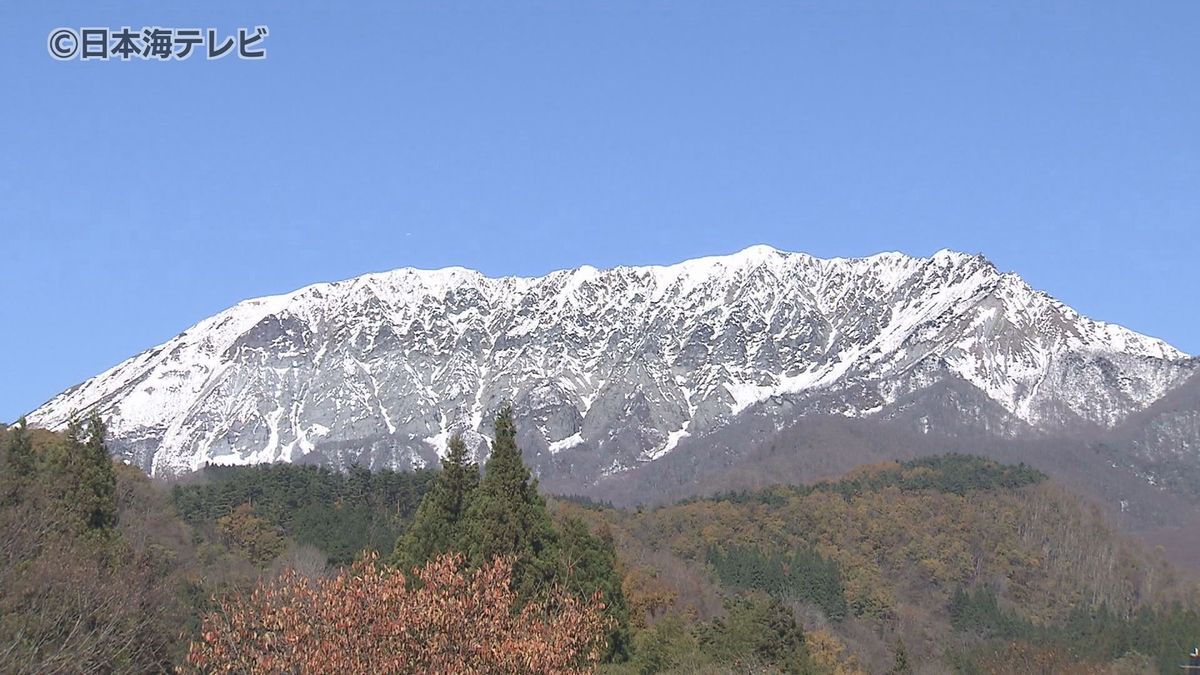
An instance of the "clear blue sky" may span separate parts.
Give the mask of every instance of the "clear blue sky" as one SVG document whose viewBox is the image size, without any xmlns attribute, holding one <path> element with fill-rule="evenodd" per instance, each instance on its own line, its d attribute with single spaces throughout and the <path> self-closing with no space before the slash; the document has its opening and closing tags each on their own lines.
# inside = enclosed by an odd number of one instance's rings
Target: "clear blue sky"
<svg viewBox="0 0 1200 675">
<path fill-rule="evenodd" d="M 674 2 L 419 3 L 288 0 L 4 1 L 0 14 L 0 279 L 6 310 L 0 338 L 0 419 L 13 419 L 60 391 L 244 298 L 401 266 L 465 265 L 492 275 L 534 275 L 569 266 L 662 263 L 764 243 L 825 256 L 896 250 L 925 256 L 944 246 L 987 256 L 1087 314 L 1161 337 L 1191 353 L 1200 352 L 1200 266 L 1200 3 Z M 53 27 L 148 25 L 233 29 L 268 24 L 265 62 L 58 63 L 48 57 L 45 40 Z"/>
</svg>

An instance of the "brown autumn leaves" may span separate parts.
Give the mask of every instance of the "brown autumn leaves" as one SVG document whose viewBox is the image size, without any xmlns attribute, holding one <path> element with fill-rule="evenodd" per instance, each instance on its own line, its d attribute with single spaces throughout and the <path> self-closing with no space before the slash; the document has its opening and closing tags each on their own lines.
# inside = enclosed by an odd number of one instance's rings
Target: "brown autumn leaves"
<svg viewBox="0 0 1200 675">
<path fill-rule="evenodd" d="M 518 596 L 511 588 L 512 558 L 498 558 L 471 573 L 460 555 L 445 555 L 416 570 L 414 584 L 399 570 L 380 564 L 375 554 L 369 554 L 333 577 L 310 580 L 290 571 L 273 581 L 261 583 L 250 596 L 230 596 L 204 617 L 200 640 L 189 646 L 188 665 L 196 671 L 214 673 L 589 673 L 599 660 L 608 620 L 598 595 L 586 602 L 557 590 L 517 610 Z"/>
</svg>

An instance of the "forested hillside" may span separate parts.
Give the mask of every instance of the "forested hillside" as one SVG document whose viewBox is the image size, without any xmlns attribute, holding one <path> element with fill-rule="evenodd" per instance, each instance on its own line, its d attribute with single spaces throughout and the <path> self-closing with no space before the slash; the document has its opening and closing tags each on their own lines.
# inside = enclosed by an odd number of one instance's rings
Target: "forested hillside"
<svg viewBox="0 0 1200 675">
<path fill-rule="evenodd" d="M 1196 583 L 1109 527 L 1098 510 L 1032 469 L 959 454 L 863 466 L 835 481 L 723 494 L 650 509 L 624 510 L 582 499 L 544 496 L 522 459 L 511 417 L 501 415 L 489 463 L 479 468 L 456 438 L 442 470 L 405 473 L 328 470 L 304 466 L 212 467 L 168 487 L 108 458 L 98 418 L 60 435 L 14 427 L 0 432 L 0 542 L 0 672 L 155 671 L 183 666 L 202 672 L 292 664 L 304 672 L 486 667 L 492 672 L 769 672 L 836 673 L 1170 672 L 1200 635 Z M 484 653 L 453 647 L 467 635 Z M 325 635 L 316 642 L 271 636 Z"/>
<path fill-rule="evenodd" d="M 208 467 L 171 488 L 170 496 L 180 516 L 188 523 L 216 531 L 261 563 L 279 554 L 289 542 L 318 549 L 333 565 L 349 564 L 364 549 L 389 552 L 412 516 L 435 475 L 428 471 L 402 472 L 373 472 L 356 467 L 342 473 L 316 467 L 278 464 L 246 467 Z"/>
<path fill-rule="evenodd" d="M 104 425 L 94 418 L 86 425 L 73 424 L 64 435 L 13 427 L 0 434 L 0 598 L 0 673 L 149 672 L 168 670 L 183 660 L 190 637 L 197 633 L 199 616 L 212 593 L 246 587 L 261 572 L 251 563 L 178 519 L 165 493 L 136 469 L 112 462 L 103 444 Z"/>
<path fill-rule="evenodd" d="M 671 639 L 690 623 L 722 614 L 719 599 L 758 592 L 786 603 L 816 642 L 820 663 L 839 661 L 843 669 L 882 672 L 892 667 L 900 650 L 907 662 L 940 672 L 1022 672 L 1003 665 L 1020 656 L 1056 671 L 1096 672 L 1151 662 L 1164 673 L 1173 668 L 1200 635 L 1195 581 L 1180 579 L 1167 563 L 1111 530 L 1097 510 L 1025 466 L 1005 466 L 970 456 L 951 455 L 863 467 L 837 481 L 727 494 L 632 513 L 578 501 L 562 507 L 610 527 L 627 568 L 626 591 L 629 602 L 647 622 L 640 640 L 675 646 L 661 660 L 687 671 L 703 632 L 682 630 L 688 638 Z"/>
</svg>

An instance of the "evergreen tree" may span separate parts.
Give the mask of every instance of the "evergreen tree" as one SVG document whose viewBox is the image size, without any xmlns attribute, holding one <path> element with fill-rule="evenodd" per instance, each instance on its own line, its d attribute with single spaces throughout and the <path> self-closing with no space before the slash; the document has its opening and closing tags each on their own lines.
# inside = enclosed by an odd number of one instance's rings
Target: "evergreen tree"
<svg viewBox="0 0 1200 675">
<path fill-rule="evenodd" d="M 767 553 L 755 547 L 737 546 L 722 548 L 710 546 L 707 552 L 707 559 L 721 582 L 737 587 L 764 591 L 782 599 L 796 598 L 819 605 L 829 618 L 836 621 L 843 619 L 847 611 L 840 571 L 835 561 L 824 559 L 815 549 L 807 546 L 797 546 L 790 556 L 779 552 Z"/>
<path fill-rule="evenodd" d="M 491 454 L 485 466 L 483 477 L 467 509 L 465 533 L 471 562 L 478 566 L 497 556 L 512 556 L 516 558 L 513 575 L 514 587 L 526 600 L 538 591 L 546 588 L 555 576 L 555 533 L 544 501 L 537 491 L 537 483 L 524 463 L 517 442 L 511 407 L 505 406 L 497 416 Z"/>
<path fill-rule="evenodd" d="M 95 411 L 88 418 L 85 437 L 84 427 L 77 419 L 69 422 L 65 441 L 54 448 L 49 459 L 51 470 L 44 476 L 47 487 L 61 497 L 70 510 L 76 514 L 88 530 L 105 530 L 115 525 L 117 518 L 116 495 L 116 478 L 111 458 L 105 445 L 106 426 Z"/>
<path fill-rule="evenodd" d="M 404 536 L 397 545 L 393 561 L 405 571 L 413 567 L 422 566 L 440 554 L 452 551 L 467 552 L 468 547 L 464 539 L 464 520 L 470 500 L 480 481 L 478 466 L 469 460 L 466 446 L 460 435 L 456 434 L 449 440 L 447 456 L 442 463 L 442 469 L 429 492 L 422 499 L 412 522 Z"/>
<path fill-rule="evenodd" d="M 563 522 L 558 534 L 559 578 L 567 590 L 584 599 L 589 598 L 598 591 L 605 606 L 605 614 L 613 620 L 608 635 L 608 645 L 602 657 L 603 662 L 620 662 L 628 659 L 631 639 L 628 608 L 617 569 L 617 557 L 611 531 L 604 525 L 598 536 L 592 534 L 582 520 L 572 517 Z"/>
<path fill-rule="evenodd" d="M 252 504 L 255 513 L 297 543 L 314 546 L 326 554 L 331 564 L 342 565 L 352 563 L 364 548 L 389 554 L 397 550 L 398 540 L 412 519 L 422 499 L 437 479 L 437 472 L 426 470 L 403 472 L 384 470 L 376 472 L 355 468 L 344 473 L 309 465 L 270 464 L 253 466 L 210 466 L 203 470 L 204 480 L 172 487 L 171 497 L 178 512 L 187 522 L 197 525 L 212 525 L 242 504 Z"/>
<path fill-rule="evenodd" d="M 896 645 L 894 655 L 894 660 L 892 668 L 888 671 L 889 675 L 909 675 L 913 672 L 908 657 L 906 647 L 902 639 L 898 639 Z"/>
<path fill-rule="evenodd" d="M 85 462 L 84 484 L 94 496 L 93 506 L 87 514 L 87 522 L 92 529 L 112 527 L 117 522 L 116 495 L 116 478 L 111 457 L 104 440 L 108 429 L 97 412 L 92 412 L 88 420 L 88 434 L 83 447 Z"/>
<path fill-rule="evenodd" d="M 23 416 L 16 424 L 8 430 L 8 439 L 5 450 L 7 466 L 14 476 L 27 476 L 33 473 L 34 467 L 34 458 L 31 440 L 26 427 L 26 421 Z"/>
<path fill-rule="evenodd" d="M 759 670 L 768 667 L 787 673 L 806 674 L 814 671 L 808 652 L 804 632 L 795 619 L 794 614 L 775 597 L 760 593 L 753 593 L 744 597 L 726 601 L 726 617 L 716 619 L 701 628 L 699 638 L 702 650 L 718 663 L 735 664 L 740 669 Z"/>
</svg>

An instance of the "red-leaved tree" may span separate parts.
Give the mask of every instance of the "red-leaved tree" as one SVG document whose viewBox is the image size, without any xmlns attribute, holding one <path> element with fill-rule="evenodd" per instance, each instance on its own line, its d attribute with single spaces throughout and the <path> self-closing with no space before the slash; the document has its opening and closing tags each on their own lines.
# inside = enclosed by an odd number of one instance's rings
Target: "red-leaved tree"
<svg viewBox="0 0 1200 675">
<path fill-rule="evenodd" d="M 251 595 L 229 597 L 203 619 L 201 639 L 190 646 L 187 664 L 200 672 L 218 673 L 589 673 L 599 659 L 608 623 L 598 596 L 586 602 L 558 591 L 515 612 L 516 595 L 510 587 L 513 560 L 501 557 L 469 574 L 460 555 L 445 555 L 416 571 L 419 583 L 409 584 L 399 570 L 381 565 L 372 553 L 334 577 L 311 581 L 288 571 L 274 581 L 261 583 Z"/>
</svg>

